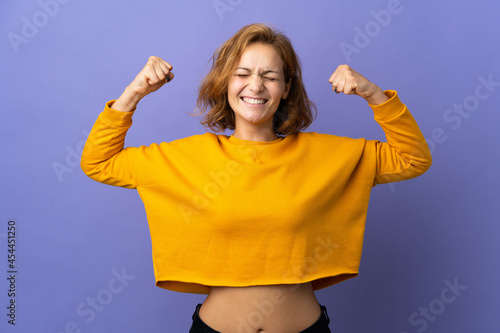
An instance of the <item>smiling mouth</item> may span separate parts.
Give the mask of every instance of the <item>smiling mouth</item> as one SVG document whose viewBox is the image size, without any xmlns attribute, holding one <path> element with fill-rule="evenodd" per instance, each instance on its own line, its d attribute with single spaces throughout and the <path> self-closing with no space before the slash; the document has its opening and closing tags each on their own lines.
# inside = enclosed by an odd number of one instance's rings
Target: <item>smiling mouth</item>
<svg viewBox="0 0 500 333">
<path fill-rule="evenodd" d="M 249 104 L 256 105 L 261 105 L 267 103 L 268 100 L 266 99 L 257 98 L 241 97 L 242 98 L 240 99 Z"/>
</svg>

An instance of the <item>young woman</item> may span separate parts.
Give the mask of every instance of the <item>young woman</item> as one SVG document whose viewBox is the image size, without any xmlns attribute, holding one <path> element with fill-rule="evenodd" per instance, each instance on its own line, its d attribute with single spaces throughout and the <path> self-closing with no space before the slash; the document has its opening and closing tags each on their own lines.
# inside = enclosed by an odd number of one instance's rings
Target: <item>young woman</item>
<svg viewBox="0 0 500 333">
<path fill-rule="evenodd" d="M 215 51 L 211 70 L 200 86 L 198 104 L 201 113 L 206 112 L 202 124 L 217 132 L 226 129 L 235 130 L 231 136 L 206 133 L 148 146 L 124 148 L 125 136 L 132 123 L 131 118 L 140 100 L 174 78 L 172 64 L 153 56 L 119 98 L 108 102 L 91 131 L 82 155 L 81 167 L 88 176 L 102 183 L 136 189 L 144 203 L 151 232 L 156 283 L 160 287 L 179 292 L 209 294 L 204 302 L 196 307 L 190 332 L 264 332 L 269 333 L 312 332 L 330 332 L 327 309 L 318 303 L 314 292 L 358 275 L 366 215 L 371 188 L 377 184 L 409 179 L 424 173 L 431 164 L 431 155 L 417 124 L 394 90 L 384 91 L 348 66 L 340 65 L 328 79 L 334 92 L 363 97 L 374 112 L 374 117 L 386 134 L 387 142 L 349 138 L 313 132 L 302 132 L 314 119 L 315 105 L 308 99 L 302 80 L 299 61 L 288 38 L 280 32 L 261 24 L 252 24 L 243 28 Z"/>
</svg>

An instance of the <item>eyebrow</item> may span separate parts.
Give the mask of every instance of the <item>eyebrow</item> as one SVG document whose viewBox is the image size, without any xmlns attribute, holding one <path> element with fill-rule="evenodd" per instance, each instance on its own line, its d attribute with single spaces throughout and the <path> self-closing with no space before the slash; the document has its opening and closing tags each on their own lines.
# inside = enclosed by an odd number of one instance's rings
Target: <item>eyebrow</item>
<svg viewBox="0 0 500 333">
<path fill-rule="evenodd" d="M 279 74 L 279 72 L 274 70 L 265 70 L 262 74 L 274 73 Z M 251 72 L 251 69 L 243 67 L 238 67 L 235 69 L 241 69 L 246 71 Z"/>
</svg>

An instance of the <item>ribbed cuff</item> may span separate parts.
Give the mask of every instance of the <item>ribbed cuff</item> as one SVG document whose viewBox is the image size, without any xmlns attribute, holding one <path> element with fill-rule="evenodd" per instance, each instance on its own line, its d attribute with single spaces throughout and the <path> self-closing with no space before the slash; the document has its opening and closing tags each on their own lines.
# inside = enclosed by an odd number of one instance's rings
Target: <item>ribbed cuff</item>
<svg viewBox="0 0 500 333">
<path fill-rule="evenodd" d="M 116 110 L 110 107 L 117 99 L 111 100 L 107 102 L 103 111 L 100 116 L 101 120 L 105 122 L 114 126 L 121 127 L 126 127 L 131 125 L 132 121 L 132 117 L 136 109 L 129 112 L 125 112 Z"/>
<path fill-rule="evenodd" d="M 383 93 L 390 99 L 379 105 L 375 105 L 369 104 L 372 109 L 374 113 L 374 117 L 376 121 L 386 121 L 390 120 L 394 118 L 401 113 L 404 109 L 404 104 L 400 100 L 398 95 L 396 91 L 392 90 L 387 90 Z"/>
</svg>

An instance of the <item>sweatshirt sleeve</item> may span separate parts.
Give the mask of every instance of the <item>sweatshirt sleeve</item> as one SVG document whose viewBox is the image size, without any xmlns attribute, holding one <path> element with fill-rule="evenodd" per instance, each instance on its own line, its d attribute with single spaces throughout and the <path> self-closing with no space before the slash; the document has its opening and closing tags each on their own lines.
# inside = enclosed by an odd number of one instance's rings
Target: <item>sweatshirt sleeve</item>
<svg viewBox="0 0 500 333">
<path fill-rule="evenodd" d="M 375 119 L 382 128 L 386 136 L 387 142 L 375 141 L 376 161 L 376 176 L 373 186 L 378 184 L 401 181 L 416 177 L 428 170 L 432 163 L 432 157 L 428 145 L 415 120 L 406 106 L 400 100 L 396 91 L 388 90 L 383 93 L 385 93 L 389 100 L 379 105 L 369 105 L 373 110 Z"/>
<path fill-rule="evenodd" d="M 105 184 L 129 188 L 136 188 L 135 166 L 133 159 L 129 158 L 128 150 L 124 148 L 125 137 L 128 130 L 132 124 L 132 116 L 135 111 L 125 112 L 115 110 L 110 107 L 115 100 L 107 102 L 104 110 L 98 117 L 88 137 L 82 153 L 80 165 L 83 172 L 92 179 Z"/>
</svg>

